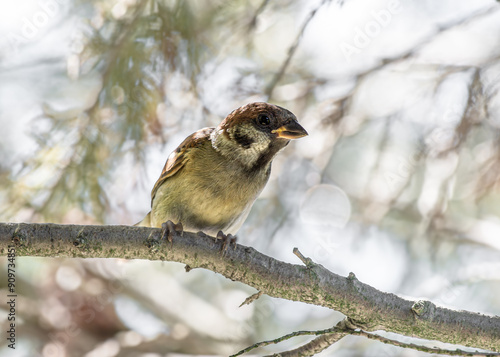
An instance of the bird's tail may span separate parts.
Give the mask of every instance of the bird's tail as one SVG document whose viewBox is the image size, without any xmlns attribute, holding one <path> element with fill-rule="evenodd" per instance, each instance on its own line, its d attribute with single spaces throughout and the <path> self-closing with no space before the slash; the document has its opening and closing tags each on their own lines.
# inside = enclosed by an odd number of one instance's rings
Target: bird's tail
<svg viewBox="0 0 500 357">
<path fill-rule="evenodd" d="M 150 211 L 144 218 L 143 220 L 139 222 L 134 225 L 135 226 L 151 227 L 150 215 L 151 213 Z"/>
</svg>

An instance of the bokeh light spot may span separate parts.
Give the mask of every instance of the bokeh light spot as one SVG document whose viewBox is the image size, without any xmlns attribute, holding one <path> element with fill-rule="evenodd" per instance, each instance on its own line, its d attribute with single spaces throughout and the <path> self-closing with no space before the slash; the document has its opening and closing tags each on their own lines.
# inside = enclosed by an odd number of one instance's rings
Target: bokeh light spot
<svg viewBox="0 0 500 357">
<path fill-rule="evenodd" d="M 351 204 L 345 192 L 336 186 L 327 184 L 321 184 L 311 187 L 306 193 L 300 208 L 300 216 L 304 223 L 318 225 L 331 226 L 339 228 L 343 228 L 347 223 L 351 215 Z"/>
</svg>

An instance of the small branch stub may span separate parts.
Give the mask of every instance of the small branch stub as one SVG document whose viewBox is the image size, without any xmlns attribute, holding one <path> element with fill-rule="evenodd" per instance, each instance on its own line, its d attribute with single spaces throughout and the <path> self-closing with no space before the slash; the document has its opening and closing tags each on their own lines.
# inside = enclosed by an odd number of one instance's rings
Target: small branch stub
<svg viewBox="0 0 500 357">
<path fill-rule="evenodd" d="M 82 228 L 78 233 L 77 236 L 73 242 L 73 245 L 76 247 L 84 248 L 85 247 L 87 242 L 86 238 L 86 234 Z"/>
<path fill-rule="evenodd" d="M 263 295 L 263 293 L 262 291 L 258 291 L 258 292 L 252 295 L 245 299 L 245 301 L 240 304 L 239 307 L 241 307 L 245 305 L 249 305 L 250 304 L 256 300 L 261 296 Z"/>
<path fill-rule="evenodd" d="M 426 318 L 432 320 L 433 317 L 436 309 L 436 305 L 429 301 L 423 300 L 418 300 L 413 304 L 411 309 L 414 313 L 417 316 L 421 318 Z"/>
</svg>

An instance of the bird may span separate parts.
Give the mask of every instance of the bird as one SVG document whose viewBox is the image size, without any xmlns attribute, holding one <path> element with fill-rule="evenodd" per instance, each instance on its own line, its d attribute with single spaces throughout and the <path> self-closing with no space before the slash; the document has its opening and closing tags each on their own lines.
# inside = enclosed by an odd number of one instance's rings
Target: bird
<svg viewBox="0 0 500 357">
<path fill-rule="evenodd" d="M 237 232 L 247 217 L 253 204 L 267 183 L 271 172 L 271 164 L 276 155 L 289 144 L 290 140 L 301 138 L 309 134 L 299 123 L 295 115 L 285 108 L 265 102 L 253 102 L 240 107 L 230 112 L 218 126 L 200 129 L 187 137 L 168 157 L 162 171 L 151 192 L 151 211 L 135 226 L 157 227 L 163 229 L 164 236 L 171 242 L 175 231 L 180 234 L 184 231 L 197 232 L 219 238 L 234 240 Z"/>
</svg>

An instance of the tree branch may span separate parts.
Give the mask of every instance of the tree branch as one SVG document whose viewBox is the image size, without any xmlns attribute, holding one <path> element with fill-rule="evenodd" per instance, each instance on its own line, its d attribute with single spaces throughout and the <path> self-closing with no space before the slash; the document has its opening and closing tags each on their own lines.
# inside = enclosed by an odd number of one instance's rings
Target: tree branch
<svg viewBox="0 0 500 357">
<path fill-rule="evenodd" d="M 348 335 L 362 336 L 371 339 L 379 341 L 385 344 L 389 344 L 404 348 L 408 348 L 428 353 L 438 353 L 443 355 L 456 356 L 487 357 L 500 356 L 500 353 L 476 352 L 465 351 L 458 349 L 454 350 L 450 350 L 434 347 L 428 347 L 411 343 L 406 343 L 392 339 L 387 338 L 374 333 L 369 333 L 365 331 L 352 329 L 348 317 L 337 324 L 337 326 L 329 329 L 316 331 L 297 331 L 273 340 L 260 342 L 253 345 L 230 357 L 235 357 L 241 355 L 254 349 L 260 347 L 278 343 L 282 341 L 290 339 L 297 336 L 314 335 L 320 335 L 306 344 L 296 349 L 276 354 L 282 357 L 295 357 L 312 356 L 324 350 L 344 337 Z"/>
<path fill-rule="evenodd" d="M 296 349 L 289 351 L 282 352 L 276 355 L 283 357 L 297 357 L 312 356 L 323 351 L 350 333 L 346 332 L 338 332 L 336 333 L 331 333 L 325 334 L 315 338 L 311 341 L 304 345 Z"/>
<path fill-rule="evenodd" d="M 0 223 L 0 255 L 6 255 L 9 246 L 15 247 L 17 256 L 142 259 L 175 261 L 187 264 L 191 268 L 205 268 L 219 273 L 227 278 L 247 284 L 270 296 L 319 305 L 341 312 L 346 315 L 355 327 L 367 331 L 384 330 L 409 336 L 500 352 L 500 317 L 488 316 L 465 311 L 459 311 L 438 307 L 430 301 L 410 301 L 388 293 L 381 292 L 357 279 L 353 273 L 346 278 L 333 273 L 318 264 L 311 263 L 306 266 L 285 263 L 262 254 L 250 247 L 237 245 L 221 254 L 219 242 L 206 235 L 186 232 L 181 236 L 176 235 L 172 244 L 161 240 L 161 229 L 143 227 L 62 225 L 50 224 Z"/>
<path fill-rule="evenodd" d="M 331 1 L 332 0 L 322 0 L 320 4 L 310 12 L 308 16 L 304 22 L 293 43 L 288 50 L 287 56 L 281 66 L 279 70 L 275 75 L 266 89 L 265 93 L 267 97 L 267 101 L 271 100 L 274 90 L 276 86 L 283 76 L 289 65 L 291 60 L 295 53 L 300 43 L 300 41 L 303 35 L 311 20 L 313 19 L 317 12 L 322 6 Z"/>
<path fill-rule="evenodd" d="M 308 355 L 312 355 L 320 352 L 350 333 L 346 330 L 343 330 L 339 328 L 335 327 L 334 328 L 317 331 L 297 331 L 278 338 L 273 340 L 259 342 L 240 351 L 229 357 L 236 357 L 248 352 L 256 348 L 279 343 L 297 336 L 312 335 L 320 335 L 320 337 L 316 338 L 298 349 L 281 353 L 280 356 L 284 356 L 291 353 L 301 353 L 307 351 Z"/>
</svg>

